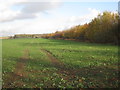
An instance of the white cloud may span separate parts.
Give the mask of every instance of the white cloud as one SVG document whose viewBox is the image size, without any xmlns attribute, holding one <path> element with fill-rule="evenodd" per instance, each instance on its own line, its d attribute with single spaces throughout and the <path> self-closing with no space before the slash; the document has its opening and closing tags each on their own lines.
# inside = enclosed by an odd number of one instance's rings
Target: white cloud
<svg viewBox="0 0 120 90">
<path fill-rule="evenodd" d="M 9 21 L 13 19 L 13 18 L 17 16 L 18 12 L 21 12 L 19 10 L 15 11 L 11 10 L 11 7 L 16 4 L 20 2 L 16 2 L 15 0 L 9 0 L 3 1 L 5 0 L 0 0 L 0 22 Z"/>
<path fill-rule="evenodd" d="M 93 18 L 97 16 L 100 12 L 100 11 L 92 8 L 88 8 L 88 9 L 91 13 L 90 12 L 89 17 Z"/>
<path fill-rule="evenodd" d="M 18 0 L 9 0 L 3 1 L 5 0 L 0 0 L 0 36 L 5 36 L 9 35 L 29 33 L 29 34 L 36 33 L 48 33 L 55 32 L 57 30 L 62 30 L 67 29 L 71 27 L 79 24 L 83 24 L 90 21 L 92 19 L 97 16 L 97 14 L 101 11 L 97 11 L 99 10 L 89 8 L 87 12 L 89 13 L 83 16 L 74 16 L 64 17 L 64 15 L 62 16 L 57 13 L 53 11 L 52 12 L 52 13 L 48 10 L 54 10 L 52 9 L 56 8 L 62 4 L 59 2 L 41 2 L 37 3 L 33 2 L 23 2 L 23 0 L 19 1 L 20 2 L 15 2 Z M 46 12 L 50 14 L 51 14 L 52 18 L 46 18 L 45 16 L 41 16 L 46 14 L 42 14 L 42 12 Z M 17 5 L 18 6 L 22 6 L 22 9 L 21 7 L 16 9 L 15 10 L 10 7 L 13 7 L 13 5 L 15 9 Z M 27 1 L 28 0 L 24 0 L 25 1 Z M 9 21 L 11 22 L 8 22 Z"/>
<path fill-rule="evenodd" d="M 97 16 L 100 12 L 100 11 L 92 8 L 88 8 L 88 14 L 87 14 L 83 16 L 72 16 L 69 20 L 68 18 L 68 22 L 71 22 L 75 24 L 82 24 L 90 22 L 90 21 L 96 17 L 97 17 Z"/>
<path fill-rule="evenodd" d="M 57 16 L 59 17 L 47 18 L 43 17 L 39 15 L 38 16 L 37 18 L 31 20 L 27 20 L 15 21 L 8 24 L 9 23 L 5 23 L 1 24 L 0 33 L 2 33 L 3 36 L 8 35 L 20 34 L 23 33 L 23 34 L 25 33 L 34 34 L 32 33 L 36 34 L 35 33 L 41 34 L 39 33 L 48 33 L 55 32 L 57 30 L 62 30 L 67 29 L 71 27 L 79 24 L 83 24 L 87 22 L 88 20 L 88 22 L 95 17 L 96 17 L 99 12 L 98 10 L 94 9 L 88 9 L 88 12 L 90 12 L 86 15 L 78 17 L 78 16 L 65 17 Z"/>
<path fill-rule="evenodd" d="M 16 20 L 21 19 L 23 19 L 34 18 L 38 16 L 36 14 L 40 12 L 45 12 L 47 10 L 54 9 L 52 8 L 57 8 L 60 4 L 60 2 L 49 2 L 51 1 L 47 2 L 29 2 L 29 0 L 23 0 L 19 1 L 13 0 L 7 0 L 5 1 L 1 0 L 0 3 L 0 22 L 4 22 Z M 13 10 L 12 7 L 15 8 L 16 5 L 17 10 Z M 21 6 L 21 8 L 17 8 L 19 7 L 17 6 Z"/>
</svg>

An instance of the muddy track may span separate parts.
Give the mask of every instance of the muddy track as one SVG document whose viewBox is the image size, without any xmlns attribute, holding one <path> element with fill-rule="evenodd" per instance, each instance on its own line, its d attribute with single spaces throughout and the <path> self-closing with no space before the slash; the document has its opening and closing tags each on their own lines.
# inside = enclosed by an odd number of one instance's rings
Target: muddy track
<svg viewBox="0 0 120 90">
<path fill-rule="evenodd" d="M 25 69 L 25 65 L 27 61 L 28 59 L 29 61 L 29 50 L 27 49 L 26 48 L 23 52 L 23 56 L 19 58 L 19 61 L 17 63 L 14 71 L 10 73 L 8 73 L 4 84 L 3 87 L 4 88 L 9 88 L 20 87 L 24 85 L 24 82 L 22 82 L 23 77 L 27 77 L 27 74 L 24 69 Z"/>
<path fill-rule="evenodd" d="M 64 68 L 65 67 L 64 63 L 60 62 L 58 59 L 53 56 L 51 52 L 44 49 L 40 49 L 45 53 L 46 53 L 46 54 L 51 61 L 54 67 L 56 67 L 60 69 Z"/>
<path fill-rule="evenodd" d="M 53 66 L 58 69 L 58 72 L 56 73 L 63 75 L 61 74 L 65 74 L 68 76 L 63 76 L 63 78 L 67 80 L 71 80 L 73 77 L 74 79 L 78 71 L 72 70 L 74 69 L 69 68 L 62 62 L 55 57 L 53 55 L 50 51 L 43 49 L 40 50 L 45 53 L 46 53 L 46 54 L 52 63 Z"/>
</svg>

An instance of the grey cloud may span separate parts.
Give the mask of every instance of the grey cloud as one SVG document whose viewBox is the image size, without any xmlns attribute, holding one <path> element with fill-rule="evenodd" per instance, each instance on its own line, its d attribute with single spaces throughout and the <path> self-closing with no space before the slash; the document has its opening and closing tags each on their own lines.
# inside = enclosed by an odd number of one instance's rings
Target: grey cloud
<svg viewBox="0 0 120 90">
<path fill-rule="evenodd" d="M 24 5 L 24 6 L 22 10 L 22 12 L 29 13 L 36 13 L 48 10 L 58 7 L 60 4 L 59 2 L 30 2 L 22 4 Z"/>
<path fill-rule="evenodd" d="M 0 20 L 0 22 L 8 22 L 16 20 L 23 19 L 35 18 L 36 16 L 33 14 L 21 13 L 16 16 L 4 19 Z"/>
<path fill-rule="evenodd" d="M 20 14 L 13 19 L 24 19 L 31 18 L 35 18 L 36 17 L 35 14 L 31 14 L 23 13 Z"/>
</svg>

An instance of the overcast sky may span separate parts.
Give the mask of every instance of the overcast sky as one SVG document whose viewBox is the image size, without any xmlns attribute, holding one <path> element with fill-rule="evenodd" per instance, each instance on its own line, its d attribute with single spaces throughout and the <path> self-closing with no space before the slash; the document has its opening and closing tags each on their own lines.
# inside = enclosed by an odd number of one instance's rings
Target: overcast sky
<svg viewBox="0 0 120 90">
<path fill-rule="evenodd" d="M 60 1 L 55 2 L 55 0 L 49 0 L 46 2 L 30 2 L 30 0 L 0 0 L 0 36 L 7 36 L 17 34 L 34 34 L 51 33 L 56 31 L 60 31 L 69 28 L 73 26 L 90 22 L 93 18 L 94 18 L 100 13 L 107 10 L 107 11 L 116 12 L 118 9 L 118 3 L 116 2 L 76 2 L 69 2 L 69 0 L 66 2 Z"/>
</svg>

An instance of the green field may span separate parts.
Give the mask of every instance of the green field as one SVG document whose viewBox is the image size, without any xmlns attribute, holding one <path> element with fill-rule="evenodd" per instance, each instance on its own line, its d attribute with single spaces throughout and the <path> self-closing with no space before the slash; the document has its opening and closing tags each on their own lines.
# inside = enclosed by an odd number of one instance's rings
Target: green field
<svg viewBox="0 0 120 90">
<path fill-rule="evenodd" d="M 14 87 L 25 88 L 36 88 L 34 87 L 43 88 L 57 88 L 55 87 L 64 88 L 77 88 L 75 87 L 82 88 L 93 88 L 97 87 L 101 88 L 104 87 L 109 88 L 118 87 L 118 47 L 113 45 L 103 44 L 86 43 L 80 42 L 62 40 L 44 39 L 6 39 L 2 40 L 2 60 L 3 76 L 3 88 L 10 88 Z"/>
</svg>

